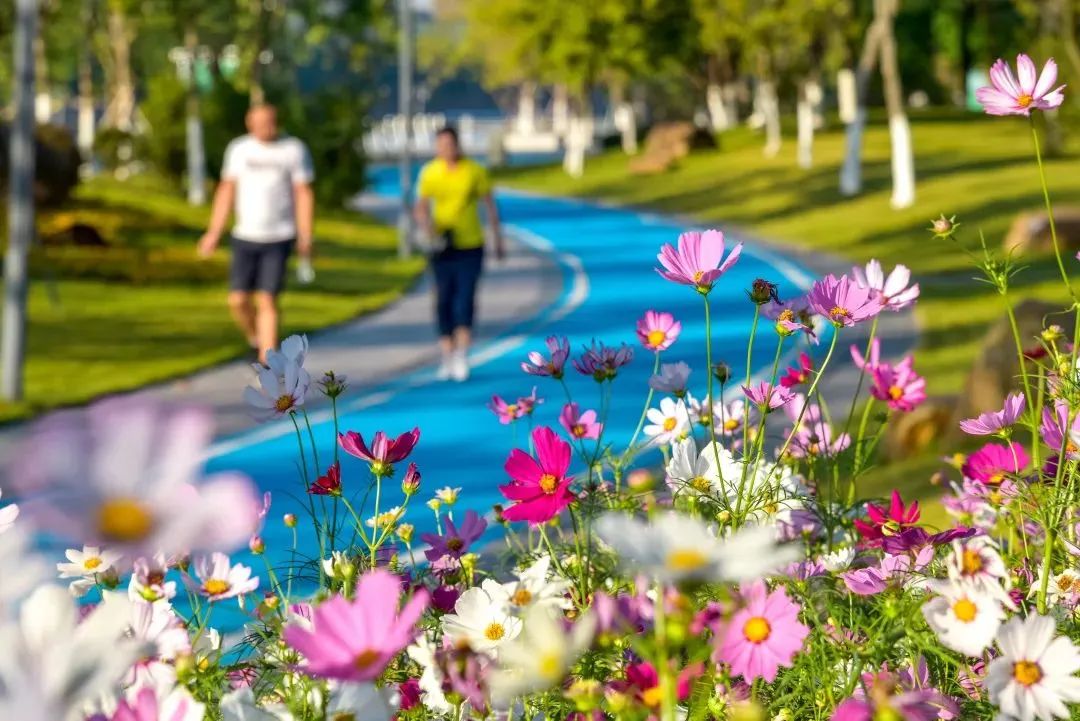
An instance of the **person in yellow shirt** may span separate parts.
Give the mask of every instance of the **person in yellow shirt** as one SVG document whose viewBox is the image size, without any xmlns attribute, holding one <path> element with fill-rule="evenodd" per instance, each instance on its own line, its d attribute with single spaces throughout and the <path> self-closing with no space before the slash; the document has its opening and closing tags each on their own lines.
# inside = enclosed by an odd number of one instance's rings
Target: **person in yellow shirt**
<svg viewBox="0 0 1080 721">
<path fill-rule="evenodd" d="M 421 231 L 431 239 L 431 263 L 436 289 L 436 316 L 442 360 L 438 373 L 440 379 L 467 380 L 469 373 L 467 355 L 472 339 L 476 293 L 483 266 L 485 235 L 479 212 L 480 202 L 484 204 L 492 233 L 496 259 L 501 259 L 505 253 L 498 213 L 487 172 L 481 165 L 462 155 L 456 129 L 446 126 L 437 133 L 435 146 L 436 157 L 420 170 L 414 214 Z"/>
</svg>

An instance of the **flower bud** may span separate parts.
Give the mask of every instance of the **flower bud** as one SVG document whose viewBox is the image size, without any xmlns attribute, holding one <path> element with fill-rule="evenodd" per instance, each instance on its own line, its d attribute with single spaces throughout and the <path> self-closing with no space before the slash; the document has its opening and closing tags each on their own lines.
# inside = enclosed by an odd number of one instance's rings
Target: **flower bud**
<svg viewBox="0 0 1080 721">
<path fill-rule="evenodd" d="M 732 368 L 726 363 L 721 361 L 713 365 L 712 368 L 713 375 L 720 384 L 726 384 L 730 379 L 732 375 Z"/>
<path fill-rule="evenodd" d="M 654 479 L 651 473 L 646 469 L 640 468 L 632 471 L 628 474 L 626 480 L 628 488 L 636 491 L 647 490 L 653 487 L 654 483 Z"/>
<path fill-rule="evenodd" d="M 1064 332 L 1061 326 L 1053 324 L 1042 331 L 1041 336 L 1044 341 L 1048 343 L 1056 342 L 1064 337 Z"/>
<path fill-rule="evenodd" d="M 414 494 L 419 490 L 421 481 L 421 476 L 415 463 L 410 463 L 402 482 L 402 491 L 406 496 L 410 496 Z"/>
<path fill-rule="evenodd" d="M 257 535 L 255 535 L 250 538 L 248 546 L 251 552 L 256 555 L 261 555 L 265 550 L 265 543 L 261 537 Z"/>
<path fill-rule="evenodd" d="M 333 370 L 325 372 L 322 378 L 318 383 L 322 393 L 327 397 L 333 399 L 343 394 L 347 387 L 347 377 L 344 375 L 337 375 Z"/>
<path fill-rule="evenodd" d="M 757 305 L 764 305 L 772 301 L 779 302 L 776 285 L 763 279 L 759 278 L 753 281 L 751 288 L 748 292 L 748 296 L 753 303 Z"/>
<path fill-rule="evenodd" d="M 937 219 L 933 219 L 930 230 L 937 238 L 947 238 L 953 235 L 960 224 L 956 222 L 956 215 L 946 218 L 943 214 Z"/>
<path fill-rule="evenodd" d="M 286 527 L 291 528 L 295 528 L 297 525 L 297 517 L 293 513 L 288 513 L 283 516 L 283 522 Z"/>
<path fill-rule="evenodd" d="M 414 525 L 407 523 L 401 523 L 396 527 L 395 532 L 401 541 L 407 545 L 411 543 L 414 531 Z"/>
</svg>

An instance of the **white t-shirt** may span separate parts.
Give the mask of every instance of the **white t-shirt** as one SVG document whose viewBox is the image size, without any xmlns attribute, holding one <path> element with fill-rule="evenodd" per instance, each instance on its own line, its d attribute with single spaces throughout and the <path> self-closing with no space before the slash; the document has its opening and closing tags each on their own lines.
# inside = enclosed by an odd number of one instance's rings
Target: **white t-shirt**
<svg viewBox="0 0 1080 721">
<path fill-rule="evenodd" d="M 295 238 L 296 232 L 293 185 L 313 182 L 314 174 L 310 153 L 302 141 L 288 136 L 280 136 L 272 142 L 265 143 L 248 134 L 232 140 L 225 151 L 222 178 L 236 182 L 235 207 L 236 218 L 231 234 L 238 239 L 253 242 L 277 242 Z"/>
</svg>

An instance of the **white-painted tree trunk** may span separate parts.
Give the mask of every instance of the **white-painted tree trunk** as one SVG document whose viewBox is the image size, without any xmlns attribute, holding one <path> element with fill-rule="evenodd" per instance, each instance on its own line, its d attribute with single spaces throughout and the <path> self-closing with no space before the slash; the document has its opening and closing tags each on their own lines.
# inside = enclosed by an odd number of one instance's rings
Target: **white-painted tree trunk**
<svg viewBox="0 0 1080 721">
<path fill-rule="evenodd" d="M 837 73 L 837 90 L 838 112 L 840 121 L 846 125 L 855 122 L 857 116 L 858 102 L 858 96 L 855 72 L 849 68 L 842 68 Z"/>
<path fill-rule="evenodd" d="M 915 201 L 915 179 L 913 150 L 910 127 L 906 114 L 900 113 L 890 117 L 889 121 L 891 148 L 891 162 L 893 185 L 891 204 L 893 208 L 900 209 L 912 206 Z"/>
<path fill-rule="evenodd" d="M 577 178 L 583 176 L 585 165 L 585 156 L 592 139 L 592 118 L 583 116 L 575 111 L 569 118 L 567 132 L 565 138 L 565 148 L 563 166 L 565 172 L 572 177 Z"/>
<path fill-rule="evenodd" d="M 568 133 L 570 116 L 569 109 L 569 99 L 567 90 L 564 85 L 555 85 L 553 89 L 552 106 L 552 127 L 555 134 L 560 137 L 564 137 Z"/>
<path fill-rule="evenodd" d="M 206 167 L 205 148 L 202 122 L 196 105 L 194 113 L 190 108 L 186 119 L 186 140 L 188 187 L 187 196 L 189 204 L 199 206 L 206 204 Z"/>
<path fill-rule="evenodd" d="M 52 116 L 52 99 L 48 91 L 44 92 L 39 92 L 35 93 L 34 110 L 35 123 L 40 125 L 44 124 L 48 124 Z"/>
<path fill-rule="evenodd" d="M 797 162 L 800 168 L 808 169 L 812 167 L 813 163 L 814 110 L 809 100 L 804 94 L 800 94 L 796 109 L 797 131 Z"/>
<path fill-rule="evenodd" d="M 514 125 L 515 132 L 524 136 L 530 136 L 535 133 L 537 124 L 536 120 L 536 84 L 528 81 L 522 83 L 519 88 L 518 103 L 518 109 Z"/>
<path fill-rule="evenodd" d="M 774 157 L 779 153 L 782 143 L 778 99 L 775 84 L 770 81 L 761 81 L 758 86 L 759 100 L 759 107 L 765 131 L 766 140 L 763 152 L 766 157 Z"/>
<path fill-rule="evenodd" d="M 85 49 L 80 53 L 78 79 L 77 121 L 76 140 L 78 149 L 84 162 L 90 163 L 93 155 L 93 145 L 95 134 L 95 114 L 93 90 L 92 70 L 88 51 Z"/>
<path fill-rule="evenodd" d="M 718 84 L 712 83 L 707 86 L 706 93 L 706 105 L 709 115 L 711 128 L 715 132 L 722 132 L 731 128 L 737 120 L 730 112 L 730 108 L 724 97 L 725 88 Z"/>
<path fill-rule="evenodd" d="M 845 152 L 840 175 L 840 191 L 842 195 L 850 197 L 858 194 L 861 190 L 861 157 L 862 139 L 866 122 L 867 110 L 863 107 L 857 107 L 852 121 L 847 124 L 845 131 Z"/>
<path fill-rule="evenodd" d="M 613 107 L 613 117 L 616 128 L 620 131 L 622 149 L 627 154 L 635 154 L 638 148 L 637 137 L 637 125 L 636 114 L 632 104 L 622 100 Z"/>
</svg>

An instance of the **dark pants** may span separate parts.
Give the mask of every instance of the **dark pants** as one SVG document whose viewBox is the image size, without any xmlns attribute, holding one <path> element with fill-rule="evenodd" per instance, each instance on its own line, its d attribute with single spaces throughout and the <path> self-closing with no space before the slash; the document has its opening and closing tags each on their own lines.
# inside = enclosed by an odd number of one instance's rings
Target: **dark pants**
<svg viewBox="0 0 1080 721">
<path fill-rule="evenodd" d="M 431 263 L 436 285 L 436 309 L 437 323 L 440 336 L 451 336 L 455 328 L 472 328 L 475 310 L 475 298 L 483 262 L 483 248 L 474 249 L 450 249 L 437 254 L 432 259 Z"/>
<path fill-rule="evenodd" d="M 294 244 L 293 239 L 270 242 L 256 242 L 246 241 L 231 237 L 232 257 L 230 272 L 230 290 L 247 292 L 260 291 L 276 296 L 283 288 L 288 258 L 291 254 Z"/>
</svg>

